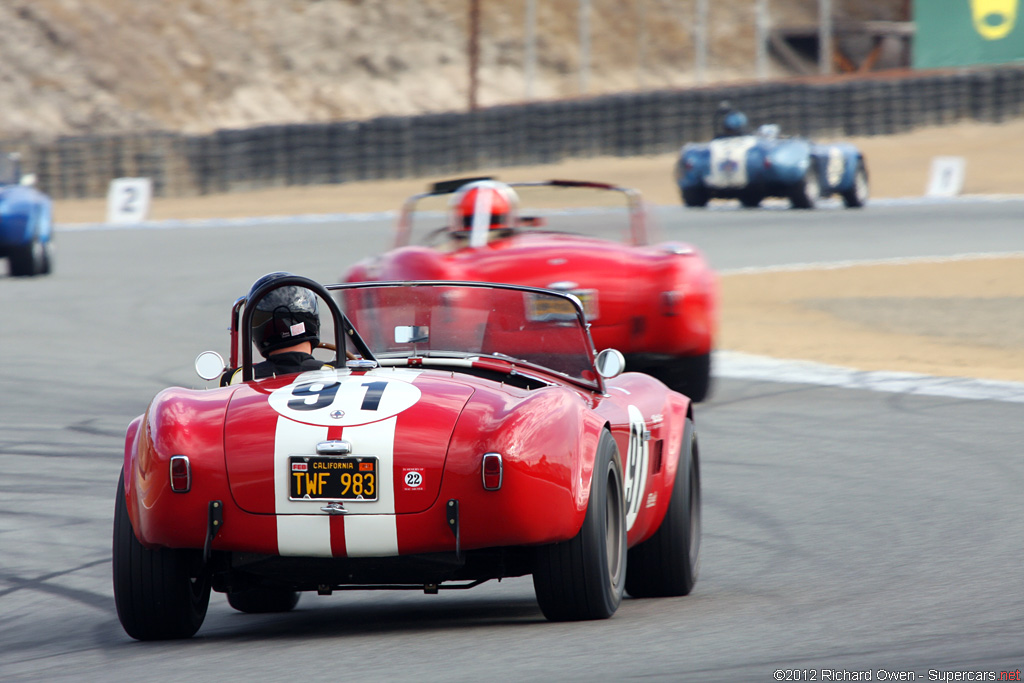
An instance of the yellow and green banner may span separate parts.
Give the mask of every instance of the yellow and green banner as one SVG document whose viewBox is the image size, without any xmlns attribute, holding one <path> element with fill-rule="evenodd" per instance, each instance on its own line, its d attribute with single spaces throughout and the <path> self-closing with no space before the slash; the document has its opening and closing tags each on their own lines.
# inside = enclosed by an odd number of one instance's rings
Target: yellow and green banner
<svg viewBox="0 0 1024 683">
<path fill-rule="evenodd" d="M 916 29 L 913 41 L 913 67 L 918 68 L 930 68 L 984 64 L 996 64 L 1024 61 L 1024 0 L 914 0 L 913 9 Z"/>
</svg>

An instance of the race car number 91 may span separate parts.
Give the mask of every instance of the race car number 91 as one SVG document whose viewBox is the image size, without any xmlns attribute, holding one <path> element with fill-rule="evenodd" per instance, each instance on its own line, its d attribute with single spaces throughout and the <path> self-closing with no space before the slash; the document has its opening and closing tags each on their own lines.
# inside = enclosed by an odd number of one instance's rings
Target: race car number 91
<svg viewBox="0 0 1024 683">
<path fill-rule="evenodd" d="M 421 391 L 409 382 L 392 378 L 383 379 L 367 375 L 342 377 L 324 372 L 315 377 L 300 375 L 295 383 L 281 388 L 273 392 L 268 399 L 270 406 L 279 414 L 294 421 L 323 426 L 349 426 L 363 424 L 393 417 L 417 403 L 421 396 Z"/>
</svg>

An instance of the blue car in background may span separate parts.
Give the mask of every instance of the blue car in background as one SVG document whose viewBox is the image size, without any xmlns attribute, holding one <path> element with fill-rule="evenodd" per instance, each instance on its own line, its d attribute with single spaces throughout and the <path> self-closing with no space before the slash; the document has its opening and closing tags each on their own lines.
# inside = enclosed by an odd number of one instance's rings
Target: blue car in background
<svg viewBox="0 0 1024 683">
<path fill-rule="evenodd" d="M 30 276 L 50 273 L 53 265 L 52 246 L 52 204 L 50 198 L 33 187 L 34 175 L 23 176 L 18 155 L 0 156 L 0 258 L 6 257 L 9 261 L 10 276 Z"/>
<path fill-rule="evenodd" d="M 814 207 L 820 198 L 839 195 L 847 208 L 863 207 L 869 196 L 868 176 L 863 155 L 854 145 L 845 143 L 816 144 L 805 138 L 780 136 L 778 125 L 768 124 L 760 127 L 755 134 L 724 134 L 707 143 L 687 143 L 682 149 L 675 168 L 675 177 L 685 207 L 704 207 L 713 198 L 737 199 L 746 207 L 758 207 L 766 197 L 787 198 L 793 208 L 809 209 Z"/>
</svg>

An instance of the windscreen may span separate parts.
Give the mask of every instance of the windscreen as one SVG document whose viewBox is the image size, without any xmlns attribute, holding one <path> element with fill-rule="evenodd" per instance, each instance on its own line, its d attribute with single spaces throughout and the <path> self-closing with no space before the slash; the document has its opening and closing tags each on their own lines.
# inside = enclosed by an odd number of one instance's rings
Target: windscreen
<svg viewBox="0 0 1024 683">
<path fill-rule="evenodd" d="M 343 309 L 377 358 L 399 357 L 450 358 L 489 356 L 515 360 L 546 368 L 576 380 L 594 383 L 593 346 L 589 335 L 579 318 L 579 311 L 574 301 L 561 294 L 525 288 L 462 284 L 410 284 L 374 286 L 361 285 L 339 289 L 336 294 Z"/>
<path fill-rule="evenodd" d="M 628 198 L 623 192 L 603 188 L 554 186 L 546 184 L 521 184 L 511 183 L 511 187 L 519 198 L 517 219 L 512 227 L 518 231 L 535 230 L 578 234 L 616 241 L 630 241 L 635 214 L 631 209 Z M 442 194 L 420 197 L 409 209 L 404 218 L 410 227 L 409 244 L 439 246 L 449 239 L 453 228 L 449 204 L 454 194 Z"/>
</svg>

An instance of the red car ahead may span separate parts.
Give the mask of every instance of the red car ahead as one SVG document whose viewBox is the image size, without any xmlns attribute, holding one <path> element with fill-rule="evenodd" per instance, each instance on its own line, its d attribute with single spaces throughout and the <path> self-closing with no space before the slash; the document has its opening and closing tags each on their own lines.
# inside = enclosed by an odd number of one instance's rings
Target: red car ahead
<svg viewBox="0 0 1024 683">
<path fill-rule="evenodd" d="M 691 245 L 677 242 L 648 243 L 649 212 L 638 191 L 601 183 L 559 180 L 506 184 L 487 179 L 459 179 L 435 184 L 428 192 L 407 199 L 400 216 L 393 250 L 357 263 L 341 277 L 345 281 L 457 280 L 511 283 L 570 292 L 582 301 L 596 348 L 614 347 L 624 353 L 629 369 L 650 374 L 697 402 L 707 398 L 711 380 L 711 353 L 714 348 L 718 317 L 718 278 L 698 250 Z"/>
<path fill-rule="evenodd" d="M 113 585 L 118 616 L 128 635 L 141 640 L 190 637 L 202 626 L 212 590 L 226 593 L 230 605 L 241 612 L 281 612 L 295 608 L 300 590 L 326 595 L 343 589 L 408 588 L 433 593 L 445 588 L 468 588 L 491 579 L 532 574 L 540 609 L 552 621 L 608 618 L 615 612 L 625 591 L 636 597 L 686 595 L 695 583 L 699 567 L 701 498 L 697 445 L 690 400 L 643 373 L 621 373 L 624 358 L 614 349 L 595 353 L 579 301 L 568 294 L 520 286 L 479 283 L 369 283 L 325 286 L 290 274 L 260 285 L 235 304 L 232 315 L 231 377 L 242 381 L 204 390 L 167 388 L 128 426 L 113 529 Z M 255 310 L 275 288 L 303 287 L 328 305 L 334 359 L 315 370 L 254 380 L 252 342 Z M 197 358 L 197 369 L 206 380 L 220 376 L 226 365 L 209 351 Z"/>
</svg>

